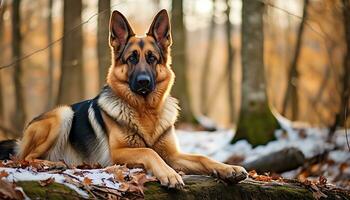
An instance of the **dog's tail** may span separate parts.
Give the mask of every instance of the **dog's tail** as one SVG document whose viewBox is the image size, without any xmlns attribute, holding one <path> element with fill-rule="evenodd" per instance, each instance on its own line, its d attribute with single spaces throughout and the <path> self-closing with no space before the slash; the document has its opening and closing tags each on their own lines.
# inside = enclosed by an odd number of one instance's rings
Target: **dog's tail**
<svg viewBox="0 0 350 200">
<path fill-rule="evenodd" d="M 3 141 L 0 141 L 0 160 L 9 160 L 11 155 L 15 156 L 16 154 L 17 145 L 17 141 L 15 140 L 7 140 Z"/>
</svg>

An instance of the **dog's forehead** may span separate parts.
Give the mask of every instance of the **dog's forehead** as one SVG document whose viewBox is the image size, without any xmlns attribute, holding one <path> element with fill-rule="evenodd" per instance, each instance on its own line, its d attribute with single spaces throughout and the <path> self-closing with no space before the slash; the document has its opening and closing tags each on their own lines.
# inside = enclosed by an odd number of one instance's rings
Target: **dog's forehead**
<svg viewBox="0 0 350 200">
<path fill-rule="evenodd" d="M 148 50 L 152 49 L 156 50 L 156 44 L 154 38 L 150 36 L 145 35 L 143 36 L 134 36 L 129 39 L 127 46 L 127 50 L 133 50 L 137 49 L 142 50 Z"/>
</svg>

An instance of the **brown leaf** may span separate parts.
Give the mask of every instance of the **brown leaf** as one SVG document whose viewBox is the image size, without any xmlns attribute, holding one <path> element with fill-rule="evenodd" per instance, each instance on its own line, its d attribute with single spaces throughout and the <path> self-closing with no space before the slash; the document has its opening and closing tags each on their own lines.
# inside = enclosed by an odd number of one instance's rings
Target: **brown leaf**
<svg viewBox="0 0 350 200">
<path fill-rule="evenodd" d="M 322 198 L 323 196 L 323 198 L 327 198 L 328 196 L 321 191 L 315 184 L 311 184 L 312 192 L 314 198 L 318 200 Z"/>
<path fill-rule="evenodd" d="M 320 176 L 319 178 L 318 185 L 321 186 L 325 186 L 327 183 L 327 178 L 323 176 Z"/>
<path fill-rule="evenodd" d="M 76 176 L 84 177 L 85 176 L 83 171 L 75 171 L 72 173 Z"/>
<path fill-rule="evenodd" d="M 82 185 L 88 186 L 92 184 L 92 179 L 91 179 L 87 177 L 84 178 L 82 183 L 84 184 Z"/>
<path fill-rule="evenodd" d="M 91 164 L 83 162 L 83 164 L 77 166 L 76 168 L 81 169 L 98 169 L 103 167 L 98 163 L 92 164 Z"/>
<path fill-rule="evenodd" d="M 251 172 L 250 170 L 248 174 L 250 178 L 254 178 L 259 175 L 257 173 L 255 170 L 251 170 Z"/>
<path fill-rule="evenodd" d="M 120 183 L 118 190 L 122 192 L 128 191 L 129 187 L 129 184 L 124 182 Z"/>
<path fill-rule="evenodd" d="M 123 182 L 126 180 L 124 179 L 125 177 L 122 170 L 118 169 L 113 173 L 115 179 L 119 182 Z"/>
<path fill-rule="evenodd" d="M 1 171 L 0 172 L 0 179 L 4 177 L 6 177 L 10 174 L 4 170 L 3 170 Z"/>
<path fill-rule="evenodd" d="M 40 180 L 39 183 L 40 186 L 44 186 L 43 187 L 55 182 L 55 178 L 49 177 L 51 178 L 49 178 L 45 180 Z"/>
<path fill-rule="evenodd" d="M 0 181 L 0 195 L 1 199 L 7 199 L 20 200 L 24 199 L 24 196 L 21 191 L 16 189 L 14 184 L 1 180 Z"/>
</svg>

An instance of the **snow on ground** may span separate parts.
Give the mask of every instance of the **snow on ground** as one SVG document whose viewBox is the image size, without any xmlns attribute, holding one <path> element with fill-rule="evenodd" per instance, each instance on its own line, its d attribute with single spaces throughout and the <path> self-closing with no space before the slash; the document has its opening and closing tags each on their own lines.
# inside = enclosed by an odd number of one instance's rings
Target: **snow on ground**
<svg viewBox="0 0 350 200">
<path fill-rule="evenodd" d="M 43 181 L 48 179 L 53 178 L 55 182 L 63 184 L 75 191 L 84 198 L 88 198 L 89 196 L 87 192 L 77 187 L 72 181 L 84 182 L 84 179 L 87 178 L 91 180 L 91 184 L 104 186 L 113 189 L 118 190 L 120 186 L 119 182 L 115 181 L 113 173 L 108 173 L 108 168 L 119 167 L 115 165 L 116 166 L 109 167 L 102 169 L 91 169 L 87 170 L 79 169 L 69 169 L 59 172 L 61 173 L 46 171 L 48 172 L 38 172 L 34 169 L 32 167 L 28 167 L 24 169 L 18 168 L 12 168 L 0 167 L 0 172 L 7 172 L 8 176 L 2 178 L 10 182 L 27 181 Z M 128 171 L 123 172 L 124 174 L 127 173 L 134 174 L 142 171 L 142 169 L 135 168 Z M 75 178 L 71 181 L 67 180 L 67 176 Z"/>
<path fill-rule="evenodd" d="M 300 137 L 298 132 L 289 132 L 284 135 L 282 130 L 277 130 L 275 133 L 277 140 L 272 141 L 265 145 L 261 145 L 254 148 L 245 140 L 241 140 L 233 144 L 229 144 L 234 135 L 233 130 L 221 130 L 213 132 L 207 132 L 203 131 L 193 132 L 181 130 L 177 130 L 180 147 L 184 152 L 191 153 L 200 153 L 211 157 L 219 161 L 224 161 L 233 155 L 237 155 L 245 157 L 245 161 L 250 161 L 256 159 L 261 156 L 277 151 L 281 150 L 287 147 L 295 147 L 301 150 L 304 154 L 306 158 L 310 158 L 321 153 L 326 150 L 334 147 L 334 145 L 326 142 L 325 135 L 325 130 L 313 128 L 305 129 L 305 136 Z M 339 141 L 343 141 L 341 138 Z"/>
<path fill-rule="evenodd" d="M 198 131 L 197 132 L 181 130 L 177 130 L 178 138 L 181 150 L 188 153 L 197 153 L 206 155 L 222 162 L 227 160 L 230 156 L 235 155 L 244 157 L 246 162 L 254 160 L 261 156 L 290 147 L 294 147 L 300 149 L 307 159 L 320 154 L 326 150 L 332 149 L 336 146 L 343 147 L 346 145 L 344 130 L 340 130 L 335 133 L 336 138 L 334 144 L 327 142 L 327 137 L 328 129 L 324 128 L 318 128 L 310 127 L 303 123 L 293 123 L 287 119 L 279 115 L 278 114 L 277 118 L 283 130 L 276 130 L 275 133 L 277 140 L 272 141 L 265 145 L 261 145 L 254 148 L 245 140 L 238 141 L 234 144 L 230 144 L 230 142 L 234 136 L 234 131 L 230 129 L 228 130 L 218 130 L 214 132 Z M 334 152 L 332 153 L 338 155 L 333 157 L 341 156 L 337 154 L 342 154 L 343 159 L 349 158 L 349 154 L 345 152 L 339 153 Z"/>
</svg>

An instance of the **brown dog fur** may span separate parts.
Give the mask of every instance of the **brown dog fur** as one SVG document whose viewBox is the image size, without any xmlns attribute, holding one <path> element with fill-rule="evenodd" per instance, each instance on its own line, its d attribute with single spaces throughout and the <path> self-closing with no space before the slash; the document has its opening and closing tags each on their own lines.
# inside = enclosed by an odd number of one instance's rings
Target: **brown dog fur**
<svg viewBox="0 0 350 200">
<path fill-rule="evenodd" d="M 161 10 L 155 18 L 146 36 L 140 37 L 135 36 L 125 17 L 117 11 L 114 11 L 111 18 L 110 27 L 111 32 L 110 43 L 113 59 L 107 78 L 107 84 L 117 96 L 132 108 L 133 112 L 132 121 L 138 126 L 139 134 L 132 135 L 132 139 L 125 134 L 126 129 L 123 125 L 118 123 L 106 112 L 102 112 L 103 120 L 106 126 L 108 142 L 112 163 L 119 164 L 126 164 L 131 167 L 136 166 L 142 166 L 157 177 L 163 185 L 170 187 L 180 187 L 184 184 L 181 177 L 176 171 L 181 171 L 187 174 L 197 174 L 216 175 L 223 179 L 235 182 L 245 179 L 248 174 L 242 167 L 224 164 L 201 155 L 196 155 L 181 153 L 178 146 L 174 129 L 174 123 L 178 114 L 170 112 L 164 114 L 164 107 L 168 105 L 167 100 L 175 77 L 170 65 L 171 60 L 170 55 L 171 38 L 169 18 L 166 10 Z M 26 129 L 19 148 L 19 157 L 28 160 L 44 158 L 58 139 L 60 130 L 64 130 L 63 119 L 72 112 L 67 105 L 55 109 L 34 120 Z M 133 93 L 129 88 L 128 77 L 135 67 L 148 67 L 156 76 L 156 87 L 150 94 L 145 97 Z M 132 69 L 125 60 L 134 52 L 138 52 L 139 58 L 139 64 Z M 158 62 L 153 65 L 147 64 L 146 56 L 151 52 Z M 164 128 L 161 121 L 169 118 L 172 124 Z"/>
</svg>

